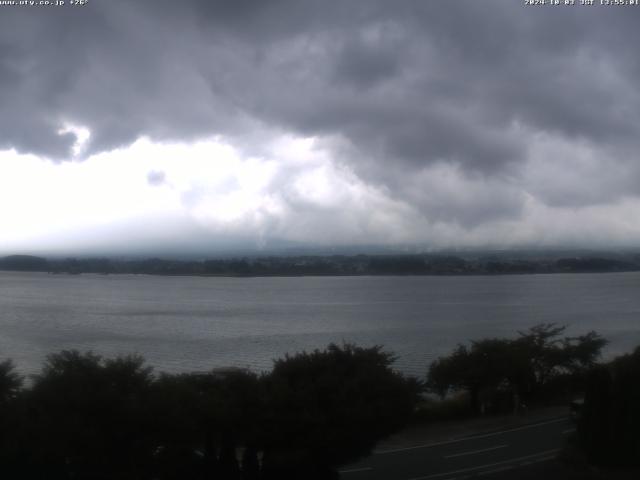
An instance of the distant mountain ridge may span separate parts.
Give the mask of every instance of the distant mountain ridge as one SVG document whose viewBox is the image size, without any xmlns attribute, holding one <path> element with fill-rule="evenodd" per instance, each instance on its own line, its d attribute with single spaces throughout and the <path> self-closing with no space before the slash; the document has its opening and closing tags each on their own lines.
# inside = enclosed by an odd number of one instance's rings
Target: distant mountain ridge
<svg viewBox="0 0 640 480">
<path fill-rule="evenodd" d="M 11 255 L 1 258 L 0 259 L 0 269 L 6 270 L 27 271 L 49 271 L 49 263 L 46 258 L 28 255 Z"/>
</svg>

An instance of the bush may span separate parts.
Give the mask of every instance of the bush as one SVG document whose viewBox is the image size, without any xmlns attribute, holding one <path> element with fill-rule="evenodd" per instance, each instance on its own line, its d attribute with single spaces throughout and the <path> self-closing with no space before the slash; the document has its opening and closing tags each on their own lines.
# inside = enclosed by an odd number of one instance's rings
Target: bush
<svg viewBox="0 0 640 480">
<path fill-rule="evenodd" d="M 242 480 L 277 478 L 335 478 L 335 467 L 369 453 L 378 440 L 402 427 L 412 415 L 420 388 L 419 383 L 392 370 L 393 356 L 377 347 L 369 348 L 330 345 L 326 350 L 298 354 L 276 361 L 272 372 L 261 377 L 239 370 L 156 376 L 139 355 L 105 359 L 90 352 L 64 351 L 49 356 L 30 388 L 25 389 L 11 362 L 0 362 L 0 472 L 4 478 L 91 479 L 156 479 L 161 480 L 211 478 L 226 480 Z M 238 446 L 245 450 L 241 464 L 235 456 Z M 264 455 L 263 465 L 257 460 L 261 450 Z"/>
<path fill-rule="evenodd" d="M 415 379 L 406 378 L 391 368 L 394 357 L 380 347 L 362 348 L 347 344 L 342 347 L 332 344 L 325 350 L 299 354 L 276 361 L 272 373 L 265 379 L 269 402 L 268 412 L 270 425 L 266 430 L 274 433 L 268 437 L 265 447 L 265 465 L 271 478 L 280 478 L 291 464 L 299 471 L 295 474 L 308 477 L 314 471 L 330 477 L 332 469 L 369 454 L 379 440 L 395 432 L 409 421 L 417 403 L 421 386 Z"/>
</svg>

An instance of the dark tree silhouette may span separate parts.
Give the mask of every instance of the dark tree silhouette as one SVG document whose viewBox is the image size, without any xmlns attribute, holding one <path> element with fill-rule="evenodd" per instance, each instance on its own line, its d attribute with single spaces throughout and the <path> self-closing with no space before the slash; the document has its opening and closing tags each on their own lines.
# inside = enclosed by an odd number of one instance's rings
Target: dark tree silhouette
<svg viewBox="0 0 640 480">
<path fill-rule="evenodd" d="M 157 419 L 155 429 L 159 444 L 158 459 L 160 465 L 158 473 L 159 478 L 184 478 L 188 472 L 197 472 L 207 478 L 214 476 L 221 479 L 239 479 L 240 469 L 235 447 L 251 447 L 245 449 L 245 464 L 257 463 L 257 447 L 261 433 L 260 417 L 263 412 L 264 397 L 258 376 L 242 370 L 215 371 L 211 372 L 160 376 L 153 388 L 153 416 Z"/>
<path fill-rule="evenodd" d="M 377 441 L 402 427 L 411 418 L 422 387 L 417 380 L 406 378 L 392 369 L 393 356 L 378 347 L 364 348 L 330 345 L 327 350 L 288 356 L 275 362 L 273 371 L 260 377 L 246 371 L 235 369 L 215 370 L 203 373 L 153 375 L 140 356 L 130 356 L 105 359 L 90 352 L 66 351 L 50 355 L 28 388 L 21 388 L 22 380 L 9 361 L 0 364 L 0 472 L 4 478 L 45 479 L 199 480 L 316 479 L 337 478 L 336 467 L 370 453 Z"/>
<path fill-rule="evenodd" d="M 0 408 L 7 404 L 17 396 L 21 389 L 23 384 L 23 377 L 16 372 L 15 366 L 11 360 L 6 360 L 0 363 Z"/>
<path fill-rule="evenodd" d="M 272 373 L 265 379 L 269 403 L 266 430 L 268 434 L 265 442 L 263 479 L 336 478 L 335 468 L 369 454 L 378 441 L 401 428 L 410 418 L 417 402 L 421 386 L 415 379 L 409 379 L 392 370 L 393 356 L 379 347 L 361 348 L 350 345 L 339 346 L 332 344 L 325 350 L 299 354 L 276 361 Z"/>
<path fill-rule="evenodd" d="M 514 341 L 515 351 L 521 364 L 525 361 L 529 369 L 523 373 L 527 382 L 521 393 L 528 396 L 544 393 L 545 389 L 557 390 L 561 387 L 559 380 L 570 380 L 569 384 L 573 383 L 576 389 L 583 390 L 586 373 L 595 365 L 601 354 L 602 348 L 607 344 L 606 340 L 594 331 L 575 337 L 559 337 L 566 331 L 566 326 L 558 326 L 552 322 L 534 326 L 526 332 L 519 332 L 520 337 Z"/>
<path fill-rule="evenodd" d="M 640 346 L 633 353 L 618 357 L 607 365 L 592 369 L 588 379 L 585 399 L 578 426 L 579 437 L 590 461 L 598 465 L 621 467 L 640 467 L 640 461 L 640 389 Z"/>
<path fill-rule="evenodd" d="M 22 393 L 23 377 L 16 372 L 14 364 L 11 360 L 6 360 L 0 363 L 0 476 L 3 476 L 3 471 L 8 474 L 17 472 L 21 463 L 20 456 L 20 447 L 17 441 L 21 431 L 22 423 L 19 417 L 19 402 Z"/>
<path fill-rule="evenodd" d="M 595 332 L 576 337 L 559 337 L 567 328 L 550 323 L 537 325 L 525 332 L 519 332 L 519 337 L 515 339 L 498 338 L 473 341 L 470 346 L 460 345 L 448 356 L 441 357 L 431 364 L 428 373 L 428 388 L 443 397 L 449 392 L 466 391 L 469 395 L 471 409 L 476 412 L 482 412 L 486 403 L 481 397 L 495 398 L 498 392 L 513 395 L 515 403 L 520 399 L 534 399 L 542 394 L 557 393 L 560 388 L 567 388 L 572 385 L 583 386 L 586 373 L 596 362 L 606 341 Z"/>
<path fill-rule="evenodd" d="M 472 342 L 470 349 L 463 345 L 459 345 L 450 356 L 440 358 L 431 364 L 429 371 L 427 384 L 430 390 L 444 397 L 451 391 L 463 390 L 469 393 L 470 408 L 475 412 L 484 411 L 482 398 L 500 389 L 520 382 L 525 373 L 524 361 L 512 342 L 504 339 L 486 339 L 481 341 Z"/>
<path fill-rule="evenodd" d="M 82 354 L 76 351 L 64 351 L 49 356 L 40 374 L 34 377 L 34 383 L 27 399 L 32 431 L 30 450 L 32 455 L 29 467 L 46 471 L 49 478 L 119 478 L 127 473 L 139 472 L 139 478 L 145 478 L 143 472 L 149 471 L 153 445 L 147 433 L 152 419 L 147 414 L 149 387 L 152 381 L 151 368 L 144 367 L 142 358 L 134 356 L 105 360 L 89 352 Z"/>
</svg>

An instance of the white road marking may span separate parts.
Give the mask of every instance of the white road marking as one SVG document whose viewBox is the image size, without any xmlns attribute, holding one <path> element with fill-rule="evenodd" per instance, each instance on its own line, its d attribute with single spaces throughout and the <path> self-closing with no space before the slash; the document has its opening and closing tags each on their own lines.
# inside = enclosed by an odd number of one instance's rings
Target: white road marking
<svg viewBox="0 0 640 480">
<path fill-rule="evenodd" d="M 375 455 L 392 453 L 431 447 L 450 444 L 460 442 L 476 439 L 485 438 L 515 431 L 533 428 L 553 423 L 559 423 L 557 422 L 567 421 L 568 418 L 563 417 L 556 419 L 547 421 L 513 428 L 496 432 L 478 435 L 474 435 L 457 439 L 453 439 L 444 441 L 408 447 L 384 450 L 377 451 L 373 453 Z"/>
<path fill-rule="evenodd" d="M 444 458 L 451 458 L 469 455 L 491 451 L 507 447 L 509 445 L 500 445 L 498 446 L 490 447 L 473 451 L 459 453 L 450 455 L 444 456 Z"/>
<path fill-rule="evenodd" d="M 572 433 L 576 431 L 576 429 L 565 429 L 567 430 L 563 430 L 562 433 L 563 435 Z"/>
<path fill-rule="evenodd" d="M 340 470 L 339 473 L 343 474 L 348 473 L 354 473 L 358 472 L 374 470 L 373 469 L 372 467 L 363 467 L 361 468 L 357 468 L 344 470 Z"/>
<path fill-rule="evenodd" d="M 504 471 L 511 470 L 521 467 L 521 466 L 530 465 L 554 459 L 556 455 L 546 456 L 537 458 L 533 460 L 528 461 L 514 464 L 486 471 L 478 472 L 477 475 L 487 475 Z M 453 480 L 452 478 L 448 480 Z"/>
<path fill-rule="evenodd" d="M 462 473 L 493 467 L 510 463 L 516 464 L 522 461 L 536 457 L 542 457 L 535 460 L 540 461 L 548 460 L 554 457 L 549 454 L 557 453 L 561 449 L 553 449 L 529 455 L 493 463 L 471 467 L 454 471 L 440 473 L 424 476 L 412 478 L 408 480 L 424 480 Z"/>
<path fill-rule="evenodd" d="M 505 466 L 485 471 L 479 473 L 479 475 L 486 475 L 506 471 L 514 468 L 514 466 L 508 465 L 510 466 Z"/>
</svg>

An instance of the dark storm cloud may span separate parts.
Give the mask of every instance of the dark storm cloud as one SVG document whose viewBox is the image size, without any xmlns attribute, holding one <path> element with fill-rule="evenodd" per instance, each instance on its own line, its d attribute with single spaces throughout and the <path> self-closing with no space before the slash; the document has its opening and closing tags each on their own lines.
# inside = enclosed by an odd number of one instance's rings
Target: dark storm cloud
<svg viewBox="0 0 640 480">
<path fill-rule="evenodd" d="M 94 2 L 76 9 L 3 9 L 0 19 L 0 146 L 60 159 L 69 158 L 74 135 L 57 133 L 65 121 L 91 129 L 89 154 L 125 145 L 144 135 L 157 140 L 189 140 L 220 134 L 240 148 L 255 148 L 255 137 L 273 130 L 340 140 L 345 147 L 334 151 L 338 159 L 351 165 L 363 178 L 388 188 L 393 195 L 412 202 L 433 217 L 475 224 L 486 219 L 516 217 L 522 208 L 524 191 L 537 193 L 543 202 L 561 205 L 592 197 L 581 192 L 562 193 L 562 183 L 553 191 L 528 185 L 519 177 L 519 166 L 531 161 L 531 140 L 541 132 L 559 141 L 587 143 L 608 155 L 606 168 L 633 164 L 639 143 L 640 99 L 637 87 L 640 59 L 635 47 L 640 39 L 640 9 L 628 7 L 526 7 L 521 2 L 487 1 L 442 2 L 369 0 L 341 2 L 279 0 Z M 488 192 L 478 204 L 430 197 L 411 182 L 436 165 L 451 165 L 464 180 L 494 186 L 495 202 Z M 590 202 L 608 202 L 638 183 L 613 184 Z"/>
<path fill-rule="evenodd" d="M 370 88 L 390 78 L 397 76 L 402 65 L 401 56 L 398 51 L 399 46 L 391 42 L 387 44 L 369 44 L 360 39 L 356 39 L 346 43 L 335 57 L 335 82 L 340 83 L 350 84 L 355 88 Z"/>
</svg>

